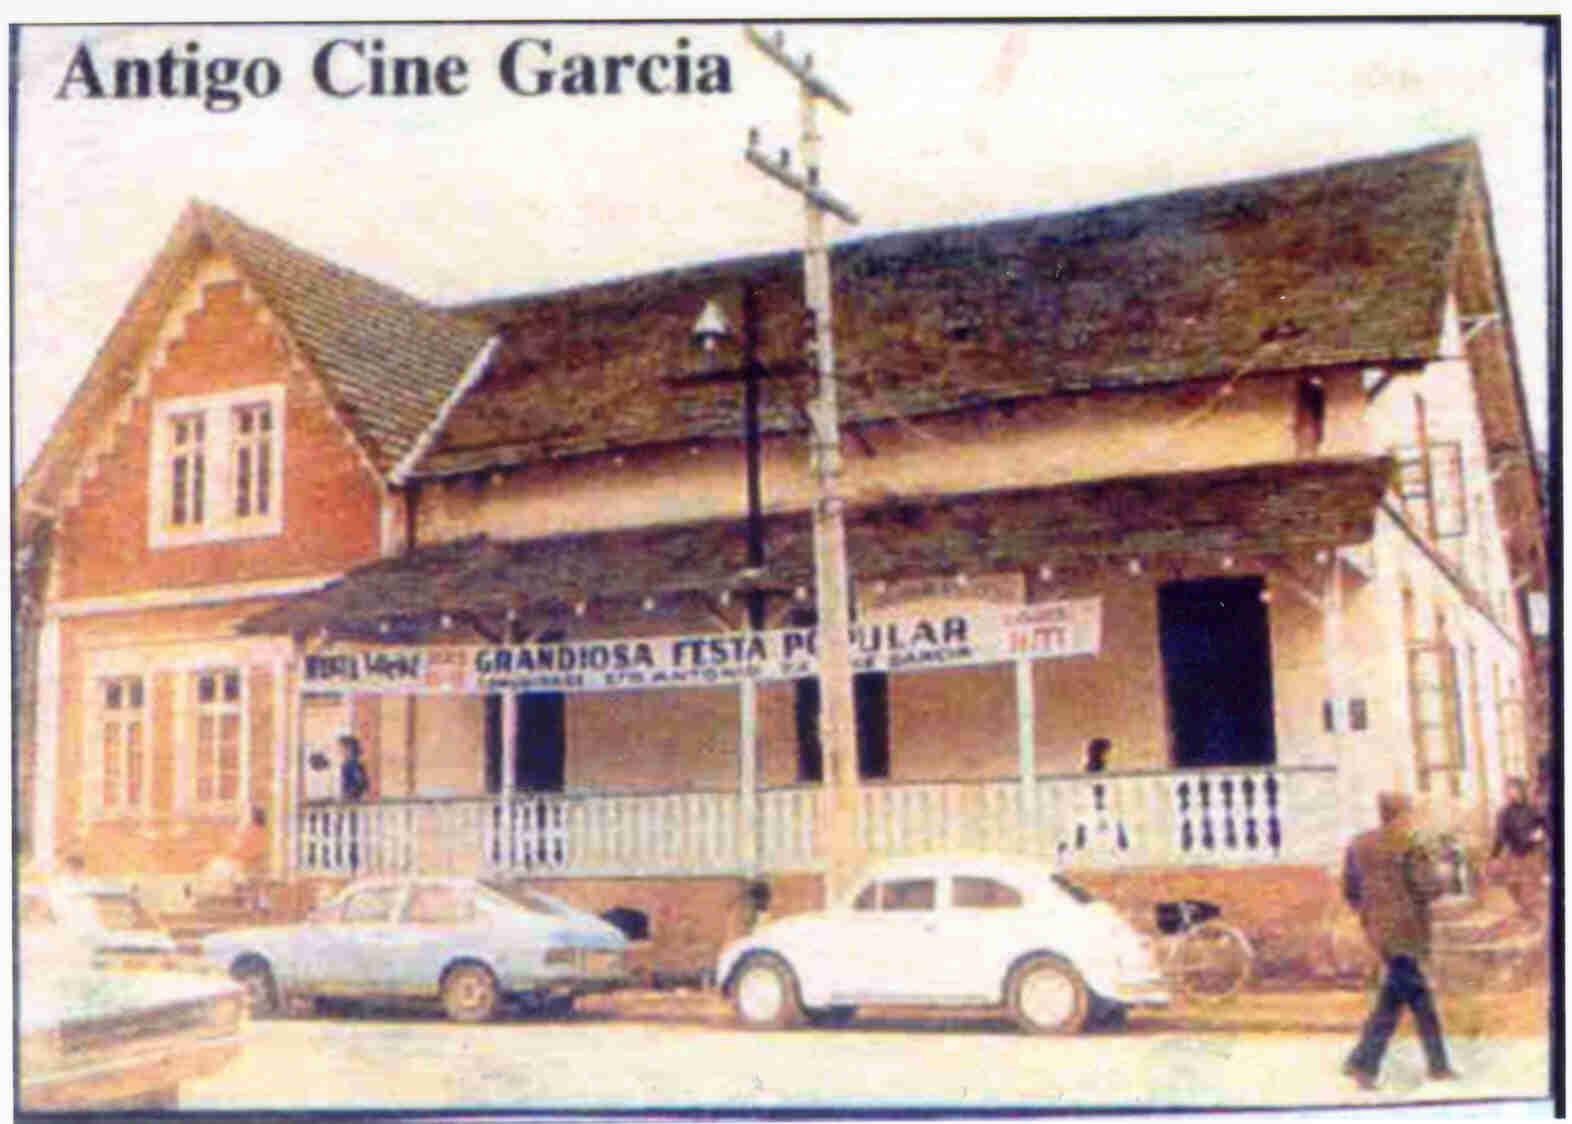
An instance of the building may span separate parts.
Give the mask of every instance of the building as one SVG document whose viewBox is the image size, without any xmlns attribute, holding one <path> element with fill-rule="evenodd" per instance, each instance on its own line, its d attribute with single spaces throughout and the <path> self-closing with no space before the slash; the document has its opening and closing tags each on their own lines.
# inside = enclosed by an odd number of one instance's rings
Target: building
<svg viewBox="0 0 1572 1124">
<path fill-rule="evenodd" d="M 817 736 L 803 306 L 796 255 L 741 259 L 473 307 L 438 310 L 302 251 L 205 204 L 190 205 L 20 487 L 22 539 L 49 545 L 38 611 L 36 736 L 29 748 L 34 861 L 48 870 L 72 858 L 176 903 L 216 860 L 289 885 L 335 885 L 356 871 L 439 870 L 556 880 L 570 898 L 645 913 L 660 960 L 692 966 L 747 920 L 762 882 L 777 914 L 823 898 L 829 780 Z M 997 848 L 1046 854 L 1128 902 L 1197 891 L 1272 924 L 1324 900 L 1343 837 L 1372 819 L 1375 791 L 1393 786 L 1425 795 L 1435 827 L 1479 848 L 1508 775 L 1527 772 L 1545 737 L 1525 605 L 1548 587 L 1544 521 L 1477 147 L 1464 143 L 1061 214 L 869 238 L 832 252 L 857 660 L 860 851 Z M 691 331 L 706 305 L 747 333 L 755 380 L 704 370 Z M 337 740 L 348 733 L 364 747 L 371 789 L 359 802 L 339 798 Z M 1112 745 L 1101 771 L 1086 770 L 1092 738 Z"/>
</svg>

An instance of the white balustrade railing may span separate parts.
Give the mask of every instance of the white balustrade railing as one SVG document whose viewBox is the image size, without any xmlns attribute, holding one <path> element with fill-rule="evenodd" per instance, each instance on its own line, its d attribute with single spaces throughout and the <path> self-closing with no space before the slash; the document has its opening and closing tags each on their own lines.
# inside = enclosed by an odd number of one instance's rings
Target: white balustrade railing
<svg viewBox="0 0 1572 1124">
<path fill-rule="evenodd" d="M 592 796 L 533 794 L 496 798 L 388 801 L 370 804 L 320 804 L 303 809 L 295 850 L 300 871 L 331 874 L 596 875 L 697 874 L 735 871 L 739 852 L 736 793 L 686 793 Z"/>
<path fill-rule="evenodd" d="M 761 791 L 759 795 L 759 815 L 758 826 L 760 867 L 764 870 L 789 870 L 812 869 L 822 865 L 821 835 L 820 826 L 827 814 L 827 791 L 819 786 L 802 786 Z"/>
<path fill-rule="evenodd" d="M 1323 865 L 1336 854 L 1336 770 L 1330 766 L 1263 767 L 1185 770 L 1157 773 L 1046 778 L 1038 782 L 1039 822 L 1051 835 L 1052 853 L 1061 865 L 1097 867 L 1146 866 L 1248 865 L 1281 862 Z"/>
<path fill-rule="evenodd" d="M 1021 811 L 1022 785 L 1017 781 L 956 782 L 865 785 L 861 791 L 860 825 L 862 846 L 871 855 L 918 853 L 926 851 L 1019 851 L 1027 841 Z"/>
<path fill-rule="evenodd" d="M 961 850 L 1030 853 L 1053 859 L 1063 867 L 1225 866 L 1280 862 L 1323 864 L 1336 856 L 1336 772 L 1331 766 L 1231 768 L 1041 777 L 1028 787 L 1017 779 L 915 783 L 867 782 L 859 790 L 860 842 L 870 857 Z M 522 794 L 506 797 L 309 805 L 300 813 L 294 851 L 298 870 L 306 873 L 349 874 L 445 873 L 474 875 L 607 876 L 741 874 L 750 872 L 749 853 L 756 851 L 758 871 L 822 870 L 827 793 L 820 785 L 761 790 L 751 822 L 757 838 L 751 842 L 736 792 L 601 794 Z"/>
</svg>

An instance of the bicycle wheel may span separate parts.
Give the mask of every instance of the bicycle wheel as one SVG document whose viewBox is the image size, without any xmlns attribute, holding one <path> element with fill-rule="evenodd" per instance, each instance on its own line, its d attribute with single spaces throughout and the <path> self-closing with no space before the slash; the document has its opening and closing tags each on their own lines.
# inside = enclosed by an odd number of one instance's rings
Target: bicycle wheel
<svg viewBox="0 0 1572 1124">
<path fill-rule="evenodd" d="M 1179 936 L 1172 963 L 1173 975 L 1181 991 L 1188 996 L 1200 1000 L 1213 1001 L 1225 999 L 1237 992 L 1247 980 L 1253 963 L 1253 951 L 1246 937 L 1233 926 L 1214 920 L 1190 928 Z"/>
</svg>

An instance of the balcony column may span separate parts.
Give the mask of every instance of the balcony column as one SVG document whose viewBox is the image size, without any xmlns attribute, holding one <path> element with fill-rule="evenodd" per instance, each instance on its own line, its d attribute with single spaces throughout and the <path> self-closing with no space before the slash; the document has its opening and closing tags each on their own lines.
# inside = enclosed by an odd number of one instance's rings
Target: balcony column
<svg viewBox="0 0 1572 1124">
<path fill-rule="evenodd" d="M 1331 729 L 1327 735 L 1337 773 L 1334 783 L 1338 795 L 1334 826 L 1338 846 L 1346 843 L 1369 818 L 1369 810 L 1360 806 L 1361 794 L 1355 767 L 1349 756 L 1352 743 L 1346 733 L 1352 714 L 1343 667 L 1341 562 L 1334 548 L 1329 558 L 1326 588 L 1321 604 L 1323 628 L 1323 656 L 1330 700 Z"/>
<path fill-rule="evenodd" d="M 501 780 L 499 788 L 501 800 L 505 803 L 510 802 L 513 796 L 517 768 L 516 764 L 518 732 L 518 694 L 506 691 L 501 697 L 500 735 L 502 743 Z"/>
<path fill-rule="evenodd" d="M 1021 658 L 1015 661 L 1015 689 L 1017 720 L 1019 770 L 1021 785 L 1018 826 L 1020 844 L 1035 853 L 1039 828 L 1036 805 L 1035 716 L 1035 698 L 1032 660 Z"/>
<path fill-rule="evenodd" d="M 759 808 L 757 754 L 757 723 L 756 719 L 757 687 L 752 679 L 744 678 L 739 687 L 738 800 L 737 804 L 738 860 L 745 874 L 750 878 L 757 877 L 760 867 L 758 839 Z"/>
</svg>

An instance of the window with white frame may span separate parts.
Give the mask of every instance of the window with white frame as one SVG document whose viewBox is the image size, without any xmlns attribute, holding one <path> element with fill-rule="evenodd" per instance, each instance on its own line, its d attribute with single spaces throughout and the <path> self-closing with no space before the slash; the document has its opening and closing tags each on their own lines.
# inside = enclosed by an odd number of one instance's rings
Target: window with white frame
<svg viewBox="0 0 1572 1124">
<path fill-rule="evenodd" d="M 169 523 L 174 528 L 199 527 L 204 523 L 206 515 L 205 495 L 206 491 L 205 424 L 202 411 L 170 415 L 168 421 L 170 444 Z"/>
<path fill-rule="evenodd" d="M 89 750 L 99 755 L 100 775 L 99 808 L 106 815 L 140 813 L 149 803 L 148 744 L 144 680 L 138 675 L 103 676 L 96 681 L 96 744 Z"/>
<path fill-rule="evenodd" d="M 284 457 L 282 415 L 284 392 L 282 384 L 200 397 L 169 399 L 159 403 L 154 410 L 149 533 L 153 547 L 281 533 L 282 509 L 279 471 Z"/>
<path fill-rule="evenodd" d="M 270 509 L 272 499 L 271 442 L 273 426 L 272 408 L 269 402 L 254 402 L 233 406 L 233 424 L 231 434 L 231 451 L 235 477 L 233 514 L 236 520 L 265 516 Z"/>
<path fill-rule="evenodd" d="M 237 668 L 203 669 L 192 674 L 192 712 L 194 723 L 192 749 L 193 786 L 196 804 L 200 806 L 231 806 L 240 799 L 242 778 L 244 697 L 242 674 Z"/>
</svg>

